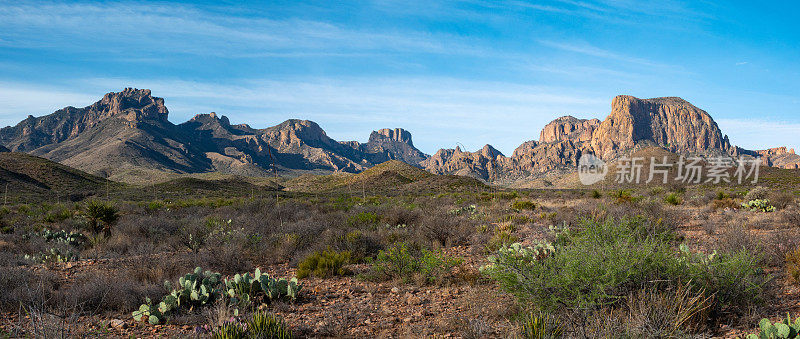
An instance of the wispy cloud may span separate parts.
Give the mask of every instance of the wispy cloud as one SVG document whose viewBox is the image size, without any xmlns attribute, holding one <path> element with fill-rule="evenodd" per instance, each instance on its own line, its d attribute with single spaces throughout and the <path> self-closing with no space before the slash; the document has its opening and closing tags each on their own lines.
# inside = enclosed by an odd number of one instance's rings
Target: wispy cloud
<svg viewBox="0 0 800 339">
<path fill-rule="evenodd" d="M 216 12 L 187 5 L 167 4 L 146 6 L 120 3 L 86 4 L 38 3 L 24 2 L 3 5 L 0 10 L 0 46 L 10 48 L 57 49 L 66 48 L 74 52 L 112 51 L 122 56 L 132 52 L 138 55 L 157 55 L 165 52 L 237 58 L 266 57 L 349 56 L 355 53 L 388 53 L 399 51 L 450 54 L 480 54 L 468 38 L 439 33 L 435 34 L 410 30 L 373 31 L 350 28 L 334 23 L 293 18 L 279 19 L 239 16 L 224 12 Z"/>
<path fill-rule="evenodd" d="M 598 47 L 586 42 L 571 42 L 547 40 L 539 40 L 538 42 L 544 46 L 585 55 L 612 60 L 631 64 L 635 64 L 643 66 L 678 69 L 677 66 L 656 62 L 642 58 L 629 56 Z"/>
</svg>

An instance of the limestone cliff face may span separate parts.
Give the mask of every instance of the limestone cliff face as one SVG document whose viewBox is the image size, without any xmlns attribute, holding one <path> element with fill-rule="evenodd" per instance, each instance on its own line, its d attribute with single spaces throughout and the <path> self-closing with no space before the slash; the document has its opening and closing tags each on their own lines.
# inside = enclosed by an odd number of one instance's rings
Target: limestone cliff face
<svg viewBox="0 0 800 339">
<path fill-rule="evenodd" d="M 580 119 L 570 116 L 565 116 L 556 119 L 545 126 L 541 131 L 539 141 L 541 143 L 549 143 L 570 140 L 577 142 L 582 142 L 591 141 L 593 133 L 601 123 L 599 119 Z"/>
<path fill-rule="evenodd" d="M 609 160 L 640 144 L 656 145 L 676 153 L 732 153 L 734 150 L 709 114 L 682 99 L 673 97 L 646 99 L 640 99 L 630 96 L 618 96 L 613 99 L 611 112 L 603 122 L 597 119 L 585 120 L 570 116 L 560 117 L 547 124 L 541 131 L 538 141 L 528 141 L 519 146 L 510 157 L 497 160 L 492 172 L 495 178 L 522 178 L 556 170 L 570 170 L 576 166 L 579 158 L 586 153 L 596 154 Z M 481 178 L 489 180 L 486 160 L 468 152 L 460 152 L 456 150 L 442 150 L 426 162 L 425 168 L 436 173 L 446 173 L 451 174 L 466 171 L 473 173 L 485 173 Z M 783 150 L 772 150 L 775 155 Z"/>
<path fill-rule="evenodd" d="M 387 128 L 372 132 L 367 143 L 363 144 L 356 143 L 355 147 L 365 153 L 366 156 L 369 161 L 376 164 L 391 160 L 399 160 L 412 165 L 417 166 L 422 161 L 429 157 L 414 147 L 412 139 L 411 133 L 401 128 L 389 129 Z"/>
<path fill-rule="evenodd" d="M 640 141 L 650 141 L 670 151 L 678 153 L 697 152 L 704 152 L 710 150 L 730 151 L 730 144 L 710 115 L 681 98 L 671 97 L 648 99 L 640 99 L 630 96 L 616 96 L 612 102 L 612 112 L 600 125 L 593 134 L 591 142 L 595 152 L 603 157 L 610 157 L 614 152 L 632 148 Z"/>
<path fill-rule="evenodd" d="M 800 155 L 796 154 L 794 149 L 787 149 L 787 147 L 778 147 L 764 150 L 758 150 L 754 151 L 755 155 L 753 156 L 760 156 L 764 165 L 774 167 L 789 169 L 800 169 Z"/>
<path fill-rule="evenodd" d="M 369 138 L 369 142 L 376 141 L 394 141 L 407 144 L 413 146 L 411 135 L 409 132 L 401 128 L 390 129 L 386 128 L 387 129 L 381 129 L 377 131 L 372 132 Z"/>
<path fill-rule="evenodd" d="M 127 88 L 122 91 L 108 93 L 100 100 L 89 106 L 83 108 L 67 107 L 49 115 L 37 118 L 30 116 L 15 126 L 11 127 L 6 127 L 0 130 L 0 142 L 12 150 L 22 152 L 28 152 L 45 145 L 61 142 L 77 136 L 109 119 L 116 118 L 130 126 L 134 126 L 138 123 L 150 120 L 163 123 L 167 121 L 168 111 L 162 98 L 152 97 L 150 90 Z"/>
</svg>

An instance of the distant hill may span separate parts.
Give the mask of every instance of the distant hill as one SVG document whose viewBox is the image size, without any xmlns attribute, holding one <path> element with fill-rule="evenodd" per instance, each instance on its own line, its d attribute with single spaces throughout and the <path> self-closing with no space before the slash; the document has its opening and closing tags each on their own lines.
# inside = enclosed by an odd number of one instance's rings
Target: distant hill
<svg viewBox="0 0 800 339">
<path fill-rule="evenodd" d="M 346 173 L 336 173 L 329 175 L 308 175 L 297 177 L 285 183 L 286 189 L 291 191 L 306 192 L 341 192 L 356 193 L 364 191 L 370 193 L 376 192 L 401 194 L 412 192 L 427 192 L 441 190 L 482 190 L 488 186 L 478 180 L 466 177 L 453 175 L 434 175 L 426 171 L 397 160 L 390 160 L 356 174 Z"/>
<path fill-rule="evenodd" d="M 105 179 L 69 167 L 49 160 L 22 153 L 12 152 L 0 152 L 0 192 L 4 193 L 7 186 L 10 195 L 20 196 L 50 196 L 55 199 L 67 199 L 78 200 L 102 190 L 107 184 L 117 188 L 118 183 L 107 183 Z"/>
</svg>

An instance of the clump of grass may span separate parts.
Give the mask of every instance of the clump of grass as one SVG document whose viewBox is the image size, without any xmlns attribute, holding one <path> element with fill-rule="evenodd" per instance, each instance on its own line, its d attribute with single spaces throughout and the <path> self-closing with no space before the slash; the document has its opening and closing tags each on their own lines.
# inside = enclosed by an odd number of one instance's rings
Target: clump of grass
<svg viewBox="0 0 800 339">
<path fill-rule="evenodd" d="M 533 312 L 525 314 L 519 321 L 520 333 L 520 338 L 525 339 L 550 339 L 561 338 L 564 333 L 564 327 L 556 317 L 548 313 L 540 312 Z"/>
<path fill-rule="evenodd" d="M 796 283 L 800 283 L 800 247 L 798 247 L 786 253 L 786 272 L 789 277 Z"/>
<path fill-rule="evenodd" d="M 216 339 L 242 339 L 259 338 L 282 339 L 289 339 L 293 337 L 291 332 L 282 319 L 275 314 L 263 312 L 256 312 L 244 321 L 235 318 L 224 322 L 213 330 L 211 334 L 211 338 Z"/>
<path fill-rule="evenodd" d="M 297 277 L 302 279 L 312 275 L 317 277 L 324 278 L 335 276 L 342 276 L 351 273 L 343 267 L 351 262 L 351 253 L 348 251 L 337 252 L 329 249 L 322 251 L 317 251 L 308 256 L 298 264 Z"/>
<path fill-rule="evenodd" d="M 527 200 L 516 200 L 511 204 L 511 208 L 517 210 L 533 210 L 536 208 L 536 204 L 534 202 Z"/>
<path fill-rule="evenodd" d="M 683 201 L 679 194 L 675 193 L 671 193 L 666 196 L 665 201 L 667 203 L 671 205 L 679 205 L 683 203 Z"/>
</svg>

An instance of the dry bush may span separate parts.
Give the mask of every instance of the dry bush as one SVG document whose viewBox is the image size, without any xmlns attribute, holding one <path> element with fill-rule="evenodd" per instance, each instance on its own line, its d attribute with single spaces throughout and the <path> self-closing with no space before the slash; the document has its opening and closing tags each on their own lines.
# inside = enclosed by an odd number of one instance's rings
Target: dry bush
<svg viewBox="0 0 800 339">
<path fill-rule="evenodd" d="M 626 324 L 628 334 L 634 337 L 665 338 L 672 338 L 684 336 L 690 333 L 698 333 L 705 330 L 708 314 L 712 304 L 713 296 L 708 297 L 702 293 L 693 293 L 689 287 L 681 287 L 672 291 L 640 290 L 628 297 L 628 316 Z"/>
<path fill-rule="evenodd" d="M 800 246 L 786 252 L 785 256 L 786 268 L 786 272 L 789 279 L 795 283 L 800 283 Z"/>
<path fill-rule="evenodd" d="M 730 198 L 723 198 L 725 199 L 721 199 L 713 200 L 711 205 L 714 210 L 727 209 L 737 209 L 741 207 L 736 201 Z"/>
<path fill-rule="evenodd" d="M 438 207 L 440 208 L 428 208 L 423 210 L 423 214 L 416 225 L 414 225 L 413 230 L 418 241 L 436 244 L 439 246 L 450 246 L 466 244 L 472 234 L 474 233 L 477 222 L 473 219 L 463 216 L 454 216 L 449 213 L 449 209 Z"/>
<path fill-rule="evenodd" d="M 795 197 L 793 194 L 785 192 L 771 192 L 768 196 L 771 205 L 775 207 L 780 210 L 794 205 Z"/>
<path fill-rule="evenodd" d="M 750 201 L 760 199 L 767 199 L 770 192 L 766 187 L 761 186 L 757 186 L 752 189 L 745 195 L 744 200 L 746 201 Z"/>
<path fill-rule="evenodd" d="M 800 228 L 800 207 L 796 206 L 791 206 L 780 212 L 780 213 L 784 222 L 788 228 Z"/>
<path fill-rule="evenodd" d="M 37 272 L 33 272 L 29 269 L 18 267 L 0 267 L 0 286 L 4 286 L 4 292 L 0 294 L 0 309 L 8 311 L 16 310 L 22 305 L 42 305 L 51 300 L 54 292 L 59 286 L 59 282 L 57 276 L 49 271 Z"/>
<path fill-rule="evenodd" d="M 160 298 L 165 292 L 161 284 L 144 284 L 136 282 L 126 275 L 103 272 L 92 272 L 76 277 L 72 283 L 58 291 L 52 303 L 56 305 L 77 305 L 84 312 L 91 314 L 104 313 L 116 314 L 121 313 L 128 313 L 138 308 L 146 297 L 156 300 Z"/>
<path fill-rule="evenodd" d="M 761 253 L 761 247 L 757 238 L 741 223 L 729 223 L 719 231 L 719 235 L 716 240 L 716 248 L 720 251 L 726 253 L 734 253 L 742 250 L 746 250 L 750 253 Z"/>
</svg>

